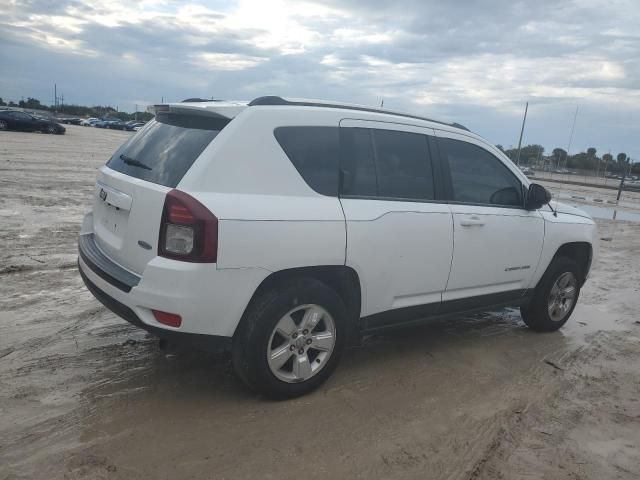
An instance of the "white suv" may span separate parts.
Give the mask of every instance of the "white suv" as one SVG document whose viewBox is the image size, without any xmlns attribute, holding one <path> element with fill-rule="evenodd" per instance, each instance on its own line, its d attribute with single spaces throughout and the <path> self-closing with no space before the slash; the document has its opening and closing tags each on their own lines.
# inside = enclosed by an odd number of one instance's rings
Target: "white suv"
<svg viewBox="0 0 640 480">
<path fill-rule="evenodd" d="M 596 227 L 589 215 L 561 204 L 551 209 L 549 192 L 526 177 L 503 153 L 463 126 L 383 110 L 325 102 L 262 97 L 249 103 L 193 102 L 154 106 L 156 118 L 119 148 L 98 174 L 93 211 L 85 216 L 79 239 L 79 268 L 88 289 L 117 315 L 161 337 L 209 349 L 232 351 L 237 373 L 250 385 L 271 397 L 292 397 L 314 389 L 332 373 L 345 346 L 359 341 L 363 334 L 420 323 L 428 319 L 513 305 L 520 306 L 525 324 L 539 332 L 559 329 L 572 313 L 591 264 Z"/>
</svg>

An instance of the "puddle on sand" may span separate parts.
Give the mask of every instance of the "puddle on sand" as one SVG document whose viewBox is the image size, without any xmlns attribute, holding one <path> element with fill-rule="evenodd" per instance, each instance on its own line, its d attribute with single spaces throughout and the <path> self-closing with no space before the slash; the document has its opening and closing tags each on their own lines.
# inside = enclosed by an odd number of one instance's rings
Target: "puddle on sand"
<svg viewBox="0 0 640 480">
<path fill-rule="evenodd" d="M 594 218 L 612 220 L 618 220 L 634 222 L 640 222 L 640 213 L 631 211 L 613 208 L 596 206 L 584 204 L 573 204 L 571 205 L 582 210 L 589 214 Z"/>
</svg>

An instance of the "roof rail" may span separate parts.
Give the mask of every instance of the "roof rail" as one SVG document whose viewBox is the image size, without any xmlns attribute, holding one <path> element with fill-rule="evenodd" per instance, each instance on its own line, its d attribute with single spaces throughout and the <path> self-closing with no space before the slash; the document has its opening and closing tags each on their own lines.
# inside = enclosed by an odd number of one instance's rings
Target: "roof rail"
<svg viewBox="0 0 640 480">
<path fill-rule="evenodd" d="M 382 113 L 432 122 L 457 128 L 468 131 L 469 129 L 458 123 L 449 123 L 415 115 L 378 108 L 345 104 L 334 103 L 326 102 L 328 103 L 300 100 L 293 101 L 285 99 L 279 96 L 262 96 L 251 101 L 247 106 L 275 106 L 279 105 L 296 106 L 308 106 L 317 107 L 336 108 L 376 113 Z"/>
</svg>

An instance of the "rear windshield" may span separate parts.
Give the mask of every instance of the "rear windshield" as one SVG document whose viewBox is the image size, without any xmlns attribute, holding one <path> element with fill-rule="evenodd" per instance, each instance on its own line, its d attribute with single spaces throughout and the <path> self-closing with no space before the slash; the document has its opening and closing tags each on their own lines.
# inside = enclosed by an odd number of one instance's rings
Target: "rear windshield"
<svg viewBox="0 0 640 480">
<path fill-rule="evenodd" d="M 175 187 L 180 181 L 196 159 L 230 120 L 200 116 L 168 114 L 158 114 L 156 118 L 120 147 L 106 164 L 110 168 L 133 177 L 169 187 Z"/>
</svg>

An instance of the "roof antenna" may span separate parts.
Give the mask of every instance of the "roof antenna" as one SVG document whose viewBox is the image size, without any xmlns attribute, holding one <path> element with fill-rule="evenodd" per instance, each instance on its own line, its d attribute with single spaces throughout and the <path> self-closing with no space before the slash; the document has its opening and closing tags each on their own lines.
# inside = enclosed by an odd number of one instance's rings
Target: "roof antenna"
<svg viewBox="0 0 640 480">
<path fill-rule="evenodd" d="M 556 196 L 556 206 L 555 210 L 553 206 L 552 207 L 553 196 L 548 203 L 549 208 L 550 208 L 553 213 L 554 217 L 558 218 L 557 217 L 557 212 L 558 200 Z"/>
</svg>

